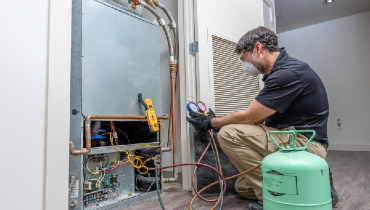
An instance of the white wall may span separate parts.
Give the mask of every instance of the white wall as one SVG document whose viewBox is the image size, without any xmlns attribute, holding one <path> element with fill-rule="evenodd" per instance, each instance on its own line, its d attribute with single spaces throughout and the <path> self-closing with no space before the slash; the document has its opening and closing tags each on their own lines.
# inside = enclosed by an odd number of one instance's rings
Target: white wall
<svg viewBox="0 0 370 210">
<path fill-rule="evenodd" d="M 209 35 L 210 31 L 214 31 L 218 34 L 223 34 L 223 38 L 230 37 L 226 39 L 236 42 L 250 30 L 255 28 L 264 24 L 263 9 L 263 1 L 259 0 L 254 0 L 246 1 L 242 0 L 234 1 L 232 5 L 228 5 L 226 1 L 218 0 L 204 0 L 200 1 L 196 1 L 196 38 L 199 43 L 199 53 L 197 54 L 198 88 L 198 100 L 201 100 L 210 107 L 214 108 L 213 80 L 213 70 L 211 64 L 212 58 L 209 49 L 212 44 L 212 40 L 209 39 Z"/>
<path fill-rule="evenodd" d="M 162 28 L 160 26 L 160 40 L 161 70 L 161 77 L 162 99 L 162 112 L 169 114 L 170 112 L 170 102 L 171 96 L 170 98 L 171 91 L 170 87 L 169 56 L 169 52 L 168 47 L 167 40 Z M 168 0 L 161 0 L 160 2 L 167 7 L 170 11 L 176 22 L 178 23 L 178 1 Z M 167 152 L 163 154 L 163 165 L 172 165 L 172 156 L 173 158 L 172 152 Z M 181 161 L 181 151 L 180 137 L 179 139 L 180 133 L 180 127 L 177 130 L 177 152 L 177 162 Z M 152 14 L 145 9 L 143 9 L 143 18 L 153 21 L 155 18 Z M 157 8 L 158 13 L 161 15 L 168 25 L 170 22 L 164 12 L 159 8 Z M 168 120 L 163 122 L 166 129 L 165 135 L 167 140 L 168 132 L 167 133 L 168 126 Z M 177 112 L 179 111 L 180 105 L 178 97 L 176 101 Z M 182 171 L 181 166 L 177 170 Z M 173 40 L 173 34 L 171 30 L 171 35 Z M 179 117 L 179 114 L 176 114 L 177 118 Z M 167 169 L 168 171 L 172 171 L 172 169 Z M 156 113 L 159 115 L 163 113 Z"/>
<path fill-rule="evenodd" d="M 14 1 L 0 1 L 0 68 L 1 72 L 0 81 L 1 86 L 0 91 L 1 100 L 0 107 L 1 158 L 3 163 L 0 177 L 2 181 L 0 195 L 0 209 L 43 209 L 44 152 L 46 117 L 46 99 L 48 32 L 48 0 L 42 0 L 24 1 L 16 0 Z"/>
<path fill-rule="evenodd" d="M 42 0 L 26 1 L 0 1 L 0 25 L 1 29 L 0 48 L 0 67 L 1 71 L 0 82 L 1 86 L 0 91 L 1 100 L 0 107 L 1 158 L 4 164 L 0 177 L 2 181 L 2 189 L 0 193 L 0 209 L 31 209 L 35 210 L 46 209 L 58 210 L 67 208 L 68 203 L 68 168 L 69 116 L 70 84 L 71 0 L 57 1 Z"/>
<path fill-rule="evenodd" d="M 191 162 L 190 151 L 190 137 L 188 128 L 188 124 L 185 117 L 189 114 L 185 107 L 188 97 L 193 96 L 196 100 L 200 100 L 206 103 L 207 107 L 214 109 L 214 100 L 212 58 L 212 43 L 211 34 L 237 42 L 239 38 L 252 29 L 263 24 L 263 2 L 259 0 L 246 1 L 242 0 L 233 1 L 233 5 L 227 4 L 227 1 L 217 0 L 205 0 L 199 1 L 185 0 L 181 0 L 179 10 L 181 22 L 178 24 L 182 27 L 180 33 L 181 48 L 180 55 L 180 65 L 182 68 L 179 73 L 181 82 L 180 86 L 181 92 L 180 99 L 182 102 L 180 123 L 181 123 L 182 162 Z M 189 178 L 191 173 L 190 166 L 183 167 L 183 190 L 191 190 L 191 181 Z M 199 44 L 199 52 L 195 55 L 189 55 L 189 44 L 197 40 Z M 236 54 L 234 59 L 238 60 Z"/>
<path fill-rule="evenodd" d="M 278 34 L 280 41 L 280 46 L 285 47 L 289 55 L 307 62 L 318 74 L 324 83 L 327 91 L 329 100 L 330 112 L 328 123 L 328 134 L 331 150 L 365 150 L 370 151 L 370 140 L 369 136 L 370 122 L 370 43 L 369 39 L 370 29 L 370 12 L 363 13 L 334 20 L 299 29 L 283 33 Z M 342 120 L 342 129 L 337 129 L 337 119 Z"/>
</svg>

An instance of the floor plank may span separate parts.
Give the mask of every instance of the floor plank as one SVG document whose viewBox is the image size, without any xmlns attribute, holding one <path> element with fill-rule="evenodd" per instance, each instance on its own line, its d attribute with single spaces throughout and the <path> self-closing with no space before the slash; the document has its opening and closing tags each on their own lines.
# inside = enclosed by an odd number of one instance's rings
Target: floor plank
<svg viewBox="0 0 370 210">
<path fill-rule="evenodd" d="M 334 210 L 370 210 L 370 152 L 357 152 L 335 151 L 329 151 L 327 157 L 327 161 L 332 171 L 335 185 L 340 200 Z M 167 210 L 188 210 L 190 201 L 192 197 L 190 192 L 182 191 L 177 183 L 173 185 L 166 185 L 164 192 L 162 196 L 164 204 Z M 224 206 L 224 210 L 243 210 L 247 209 L 247 204 L 254 201 L 245 199 L 235 195 L 225 196 Z M 153 199 L 124 209 L 139 210 L 160 210 L 161 208 L 157 199 Z M 209 210 L 215 203 L 209 203 L 196 199 L 193 206 L 193 209 L 200 210 Z"/>
</svg>

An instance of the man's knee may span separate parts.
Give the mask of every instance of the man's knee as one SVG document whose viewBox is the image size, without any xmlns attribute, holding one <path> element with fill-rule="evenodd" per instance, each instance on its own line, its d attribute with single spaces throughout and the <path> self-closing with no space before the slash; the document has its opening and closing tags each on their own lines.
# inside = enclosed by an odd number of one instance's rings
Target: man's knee
<svg viewBox="0 0 370 210">
<path fill-rule="evenodd" d="M 223 126 L 220 130 L 218 134 L 218 138 L 220 145 L 233 144 L 237 144 L 237 145 L 241 144 L 241 140 L 243 145 L 248 144 L 249 141 L 255 141 L 259 139 L 266 139 L 267 132 L 270 128 L 266 127 L 265 131 L 261 125 L 238 124 L 231 124 L 229 125 Z"/>
<path fill-rule="evenodd" d="M 244 185 L 240 185 L 239 183 L 235 183 L 235 189 L 238 194 L 243 197 L 249 199 L 258 199 L 254 192 L 253 188 L 248 188 L 248 187 Z"/>
<path fill-rule="evenodd" d="M 224 145 L 225 145 L 225 143 L 229 142 L 232 137 L 233 139 L 233 127 L 230 125 L 225 125 L 227 126 L 223 126 L 218 133 L 217 138 L 219 143 L 221 147 Z"/>
</svg>

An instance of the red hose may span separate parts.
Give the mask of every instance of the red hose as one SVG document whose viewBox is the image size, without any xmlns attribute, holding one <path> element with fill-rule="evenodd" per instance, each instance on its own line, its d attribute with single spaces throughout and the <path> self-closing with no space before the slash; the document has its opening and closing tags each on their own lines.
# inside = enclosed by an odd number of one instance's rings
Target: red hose
<svg viewBox="0 0 370 210">
<path fill-rule="evenodd" d="M 218 198 L 214 199 L 206 199 L 199 194 L 195 186 L 195 179 L 196 171 L 198 167 L 197 165 L 194 169 L 192 179 L 192 184 L 194 191 L 197 195 L 198 197 L 204 201 L 209 202 L 215 202 L 219 199 Z M 209 143 L 203 153 L 199 159 L 197 163 L 200 163 L 205 154 L 209 148 L 211 143 Z"/>
<path fill-rule="evenodd" d="M 174 167 L 190 165 L 202 166 L 207 167 L 215 171 L 221 178 L 223 182 L 223 188 L 224 186 L 223 193 L 227 192 L 226 191 L 226 181 L 222 174 L 215 168 L 209 165 L 201 163 L 181 163 L 183 164 L 179 164 L 167 166 L 155 168 L 147 168 L 150 170 L 154 170 L 165 169 Z"/>
</svg>

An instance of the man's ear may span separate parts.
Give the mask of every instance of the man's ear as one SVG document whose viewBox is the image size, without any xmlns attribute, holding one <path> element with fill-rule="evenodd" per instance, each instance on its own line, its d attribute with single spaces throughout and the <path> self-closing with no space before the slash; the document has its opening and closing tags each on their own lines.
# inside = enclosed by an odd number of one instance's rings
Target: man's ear
<svg viewBox="0 0 370 210">
<path fill-rule="evenodd" d="M 259 42 L 257 42 L 255 46 L 256 51 L 257 55 L 260 55 L 262 53 L 263 47 L 261 43 Z"/>
</svg>

